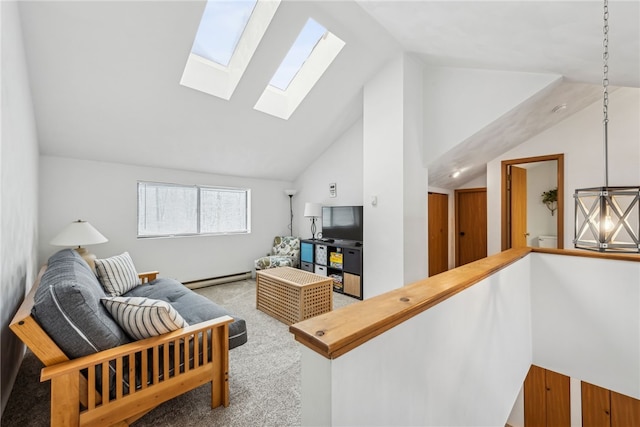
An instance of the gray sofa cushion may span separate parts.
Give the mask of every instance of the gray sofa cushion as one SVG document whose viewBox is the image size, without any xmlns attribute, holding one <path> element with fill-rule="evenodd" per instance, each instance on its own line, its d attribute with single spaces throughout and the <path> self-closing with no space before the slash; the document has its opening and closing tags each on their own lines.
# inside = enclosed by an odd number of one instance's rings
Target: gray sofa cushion
<svg viewBox="0 0 640 427">
<path fill-rule="evenodd" d="M 135 296 L 161 300 L 170 303 L 187 322 L 191 325 L 225 315 L 231 316 L 235 320 L 229 326 L 229 348 L 232 349 L 247 342 L 247 333 L 245 320 L 233 315 L 223 308 L 217 305 L 205 297 L 198 294 L 192 291 L 176 280 L 168 278 L 159 278 L 147 284 L 138 286 L 123 295 L 127 297 Z"/>
<path fill-rule="evenodd" d="M 75 250 L 65 249 L 56 253 L 49 259 L 47 267 L 35 296 L 32 313 L 40 325 L 69 358 L 75 358 L 94 353 L 128 343 L 130 340 L 101 303 L 100 299 L 107 295 L 91 269 Z"/>
<path fill-rule="evenodd" d="M 47 267 L 35 296 L 32 313 L 40 325 L 69 358 L 75 358 L 119 346 L 132 341 L 116 322 L 101 302 L 107 295 L 90 267 L 75 250 L 65 249 L 56 253 L 49 259 Z M 247 337 L 245 321 L 233 315 L 206 298 L 190 290 L 180 283 L 172 279 L 160 278 L 148 284 L 138 286 L 122 296 L 138 296 L 161 300 L 170 303 L 190 325 L 225 315 L 229 315 L 235 319 L 229 326 L 229 349 L 246 343 Z"/>
</svg>

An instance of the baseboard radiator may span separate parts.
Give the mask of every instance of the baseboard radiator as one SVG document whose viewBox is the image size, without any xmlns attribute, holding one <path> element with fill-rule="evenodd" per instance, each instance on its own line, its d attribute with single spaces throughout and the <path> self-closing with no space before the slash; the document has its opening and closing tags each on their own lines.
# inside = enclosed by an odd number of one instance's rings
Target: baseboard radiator
<svg viewBox="0 0 640 427">
<path fill-rule="evenodd" d="M 204 287 L 222 284 L 237 281 L 243 280 L 250 279 L 252 276 L 251 272 L 244 272 L 235 274 L 203 279 L 187 282 L 182 282 L 186 287 L 190 289 L 196 289 Z"/>
</svg>

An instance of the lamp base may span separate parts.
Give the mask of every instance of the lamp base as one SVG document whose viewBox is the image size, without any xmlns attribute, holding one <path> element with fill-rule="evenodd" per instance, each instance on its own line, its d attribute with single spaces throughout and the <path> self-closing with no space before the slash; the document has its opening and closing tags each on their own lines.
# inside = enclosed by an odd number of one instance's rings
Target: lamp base
<svg viewBox="0 0 640 427">
<path fill-rule="evenodd" d="M 95 274 L 96 271 L 95 268 L 95 259 L 97 258 L 95 254 L 91 253 L 85 248 L 81 247 L 78 247 L 74 249 L 87 263 Z"/>
<path fill-rule="evenodd" d="M 315 223 L 316 219 L 317 218 L 313 217 L 311 219 L 311 231 L 312 235 L 311 240 L 315 240 L 316 230 L 316 225 Z"/>
</svg>

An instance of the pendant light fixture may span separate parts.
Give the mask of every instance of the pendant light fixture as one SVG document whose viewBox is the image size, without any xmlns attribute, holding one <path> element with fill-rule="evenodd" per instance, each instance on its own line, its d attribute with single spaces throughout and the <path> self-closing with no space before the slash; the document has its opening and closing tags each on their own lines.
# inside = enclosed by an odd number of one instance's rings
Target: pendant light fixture
<svg viewBox="0 0 640 427">
<path fill-rule="evenodd" d="M 640 186 L 618 187 L 610 187 L 608 181 L 608 60 L 609 56 L 608 47 L 609 17 L 608 0 L 604 0 L 603 27 L 604 38 L 603 43 L 603 110 L 604 118 L 603 122 L 604 148 L 604 187 L 577 189 L 574 194 L 575 204 L 575 233 L 574 244 L 576 248 L 605 252 L 640 253 L 640 242 L 639 238 L 640 222 Z"/>
</svg>

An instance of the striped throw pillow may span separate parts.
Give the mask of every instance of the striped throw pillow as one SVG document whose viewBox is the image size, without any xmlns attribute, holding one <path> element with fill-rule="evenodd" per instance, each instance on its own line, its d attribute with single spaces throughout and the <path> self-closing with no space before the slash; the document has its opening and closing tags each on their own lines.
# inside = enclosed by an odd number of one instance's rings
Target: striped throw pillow
<svg viewBox="0 0 640 427">
<path fill-rule="evenodd" d="M 128 335 L 137 340 L 156 336 L 189 326 L 179 313 L 168 303 L 164 301 L 140 297 L 106 297 L 101 299 L 102 302 L 115 320 Z"/>
<path fill-rule="evenodd" d="M 96 259 L 95 264 L 97 276 L 106 292 L 108 296 L 119 296 L 127 292 L 141 283 L 132 260 L 128 252 L 124 252 L 123 254 L 105 259 Z"/>
</svg>

